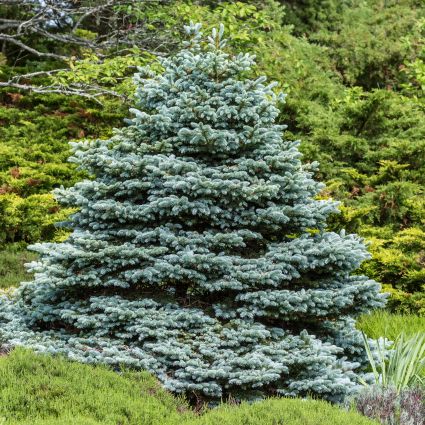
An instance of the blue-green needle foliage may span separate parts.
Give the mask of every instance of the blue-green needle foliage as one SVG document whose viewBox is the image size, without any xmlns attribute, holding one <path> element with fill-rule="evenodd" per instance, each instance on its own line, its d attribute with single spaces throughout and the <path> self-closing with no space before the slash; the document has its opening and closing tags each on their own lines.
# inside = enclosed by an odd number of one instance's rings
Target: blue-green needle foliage
<svg viewBox="0 0 425 425">
<path fill-rule="evenodd" d="M 0 336 L 10 344 L 28 346 L 40 352 L 59 353 L 82 362 L 131 366 L 153 372 L 172 392 L 193 394 L 210 399 L 231 396 L 248 399 L 274 394 L 289 396 L 314 394 L 335 401 L 357 388 L 357 376 L 367 364 L 362 337 L 353 324 L 356 316 L 383 305 L 378 284 L 364 276 L 350 275 L 369 254 L 357 236 L 325 232 L 326 218 L 338 209 L 334 201 L 316 199 L 323 186 L 313 180 L 314 165 L 302 165 L 297 143 L 282 140 L 284 126 L 275 124 L 278 98 L 263 78 L 246 79 L 255 59 L 247 53 L 233 57 L 226 53 L 222 27 L 204 42 L 198 24 L 186 28 L 192 39 L 176 56 L 161 60 L 164 71 L 160 76 L 145 68 L 137 76 L 137 103 L 131 125 L 118 131 L 112 139 L 74 144 L 73 160 L 95 178 L 55 192 L 62 204 L 79 208 L 68 224 L 74 231 L 66 242 L 37 244 L 31 248 L 41 254 L 41 260 L 31 266 L 35 279 L 22 285 L 9 298 L 3 297 L 0 308 Z"/>
</svg>

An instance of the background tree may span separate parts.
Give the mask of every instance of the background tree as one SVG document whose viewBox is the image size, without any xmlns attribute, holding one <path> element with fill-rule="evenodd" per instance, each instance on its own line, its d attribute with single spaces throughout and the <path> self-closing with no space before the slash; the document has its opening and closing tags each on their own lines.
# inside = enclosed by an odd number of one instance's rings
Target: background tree
<svg viewBox="0 0 425 425">
<path fill-rule="evenodd" d="M 62 353 L 79 361 L 129 365 L 153 371 L 169 390 L 195 394 L 214 399 L 228 395 L 248 399 L 268 394 L 299 395 L 313 394 L 338 401 L 355 388 L 365 360 L 362 340 L 354 326 L 354 317 L 383 304 L 378 284 L 364 276 L 350 275 L 368 255 L 359 237 L 325 231 L 326 218 L 338 208 L 336 202 L 315 198 L 324 186 L 311 178 L 316 164 L 302 166 L 297 143 L 281 140 L 284 126 L 274 123 L 279 113 L 272 85 L 264 85 L 266 78 L 246 79 L 254 60 L 249 54 L 228 55 L 221 31 L 214 31 L 203 49 L 199 23 L 186 28 L 192 37 L 184 49 L 171 58 L 161 60 L 164 71 L 158 75 L 144 68 L 137 77 L 137 104 L 131 126 L 118 130 L 112 139 L 75 143 L 73 160 L 96 178 L 77 183 L 74 187 L 55 191 L 62 204 L 79 208 L 66 224 L 74 230 L 66 242 L 37 244 L 31 248 L 40 253 L 42 261 L 32 264 L 35 280 L 21 285 L 9 300 L 2 298 L 0 336 L 9 343 L 31 347 L 41 352 Z"/>
</svg>

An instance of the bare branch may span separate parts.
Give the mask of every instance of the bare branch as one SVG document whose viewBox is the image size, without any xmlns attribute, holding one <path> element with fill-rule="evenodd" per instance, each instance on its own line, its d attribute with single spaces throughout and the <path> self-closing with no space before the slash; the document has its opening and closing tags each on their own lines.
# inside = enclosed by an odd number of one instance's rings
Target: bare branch
<svg viewBox="0 0 425 425">
<path fill-rule="evenodd" d="M 106 4 L 97 6 L 98 7 L 92 8 L 88 8 L 88 10 L 84 12 L 75 24 L 72 31 L 74 32 L 79 28 L 82 23 L 87 17 L 100 11 L 114 4 L 114 0 L 108 0 Z"/>
<path fill-rule="evenodd" d="M 100 96 L 112 96 L 117 97 L 127 102 L 127 97 L 112 90 L 108 90 L 98 86 L 85 86 L 78 87 L 53 85 L 49 86 L 41 86 L 22 84 L 10 82 L 0 82 L 0 87 L 9 87 L 36 93 L 41 93 L 45 94 L 50 93 L 54 93 L 66 95 L 73 95 L 83 97 L 92 100 L 101 105 L 104 105 L 99 99 Z"/>
<path fill-rule="evenodd" d="M 53 53 L 51 53 L 41 52 L 23 43 L 22 41 L 18 40 L 12 36 L 6 34 L 0 33 L 0 40 L 7 41 L 8 41 L 35 55 L 39 57 L 47 57 L 62 60 L 67 61 L 70 59 L 66 56 L 60 55 Z"/>
<path fill-rule="evenodd" d="M 92 52 L 96 57 L 96 65 L 100 65 L 108 58 L 128 54 L 135 45 L 143 46 L 142 50 L 156 56 L 160 56 L 173 45 L 172 37 L 168 34 L 164 37 L 147 29 L 144 22 L 126 14 L 125 6 L 137 4 L 139 8 L 146 3 L 166 3 L 170 0 L 101 0 L 92 3 L 69 0 L 45 0 L 41 2 L 33 0 L 0 0 L 0 5 L 5 6 L 6 14 L 0 18 L 0 41 L 3 41 L 3 51 L 13 57 L 13 65 L 25 63 L 25 57 L 33 55 L 39 58 L 53 59 L 63 61 L 64 67 L 15 75 L 10 77 L 9 81 L 0 82 L 0 87 L 6 87 L 38 93 L 56 93 L 81 96 L 100 102 L 99 98 L 103 96 L 112 96 L 126 99 L 126 97 L 97 83 L 83 84 L 72 82 L 68 85 L 57 83 L 50 85 L 49 79 L 36 80 L 40 77 L 48 77 L 63 71 L 70 71 L 71 63 L 78 64 L 85 60 L 87 52 Z M 79 35 L 78 28 L 86 29 L 94 38 L 88 38 Z M 48 42 L 49 52 L 40 51 L 39 41 Z M 21 49 L 17 56 L 15 49 L 6 48 L 10 44 Z M 21 54 L 27 52 L 26 56 Z"/>
<path fill-rule="evenodd" d="M 48 71 L 40 71 L 24 74 L 19 74 L 12 77 L 9 81 L 9 83 L 17 82 L 21 80 L 22 79 L 30 79 L 34 77 L 44 76 L 48 76 L 52 75 L 61 71 L 67 71 L 70 69 L 66 68 L 59 68 L 61 69 L 56 69 Z"/>
</svg>

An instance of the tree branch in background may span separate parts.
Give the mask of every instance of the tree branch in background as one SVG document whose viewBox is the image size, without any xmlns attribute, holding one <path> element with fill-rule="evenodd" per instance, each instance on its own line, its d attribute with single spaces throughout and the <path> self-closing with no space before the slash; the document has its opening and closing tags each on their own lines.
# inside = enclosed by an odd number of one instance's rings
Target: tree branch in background
<svg viewBox="0 0 425 425">
<path fill-rule="evenodd" d="M 164 54 L 163 48 L 167 49 L 172 42 L 171 38 L 160 37 L 151 29 L 147 29 L 144 21 L 128 12 L 136 7 L 140 9 L 156 4 L 163 4 L 164 0 L 145 0 L 141 1 L 119 0 L 82 1 L 72 0 L 26 0 L 20 1 L 0 0 L 0 42 L 2 42 L 2 54 L 8 58 L 14 58 L 13 67 L 21 66 L 33 57 L 42 58 L 48 71 L 32 72 L 20 74 L 13 73 L 6 81 L 0 82 L 0 87 L 7 87 L 39 93 L 59 93 L 86 97 L 100 102 L 99 98 L 104 95 L 126 97 L 98 81 L 80 83 L 74 82 L 69 85 L 55 83 L 49 79 L 53 75 L 70 70 L 81 63 L 87 63 L 87 57 L 93 57 L 95 65 L 100 66 L 107 60 L 118 56 L 129 55 L 136 45 L 140 51 L 153 57 Z"/>
<path fill-rule="evenodd" d="M 81 86 L 81 90 L 75 87 L 59 86 L 60 85 L 45 86 L 37 86 L 33 85 L 8 82 L 0 82 L 0 87 L 9 87 L 32 92 L 37 93 L 54 93 L 66 95 L 71 95 L 83 97 L 92 100 L 101 105 L 103 104 L 98 98 L 105 95 L 110 96 L 118 97 L 125 101 L 128 100 L 126 96 L 117 92 L 93 85 L 89 85 Z"/>
</svg>

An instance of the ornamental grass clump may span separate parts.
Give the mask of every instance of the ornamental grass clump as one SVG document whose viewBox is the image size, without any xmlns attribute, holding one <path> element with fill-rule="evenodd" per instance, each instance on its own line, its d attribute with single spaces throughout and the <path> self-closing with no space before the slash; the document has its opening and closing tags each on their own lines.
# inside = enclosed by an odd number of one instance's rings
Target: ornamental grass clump
<svg viewBox="0 0 425 425">
<path fill-rule="evenodd" d="M 384 388 L 394 388 L 398 393 L 403 389 L 416 386 L 424 386 L 425 368 L 425 332 L 419 332 L 408 338 L 402 332 L 388 350 L 387 346 L 391 343 L 384 338 L 377 344 L 377 349 L 372 351 L 368 340 L 364 333 L 363 336 L 366 350 L 373 374 L 375 384 Z"/>
<path fill-rule="evenodd" d="M 160 60 L 164 72 L 157 74 L 145 67 L 135 76 L 137 100 L 129 126 L 118 130 L 111 139 L 74 143 L 72 160 L 93 177 L 70 188 L 54 191 L 61 204 L 79 209 L 65 224 L 73 231 L 65 242 L 36 244 L 31 248 L 40 254 L 40 260 L 31 265 L 35 280 L 22 284 L 11 297 L 0 298 L 0 337 L 3 342 L 32 348 L 41 353 L 59 353 L 81 362 L 123 365 L 153 372 L 168 390 L 213 400 L 228 397 L 250 399 L 273 395 L 298 396 L 313 395 L 337 401 L 353 391 L 368 362 L 360 332 L 355 329 L 355 317 L 384 304 L 378 284 L 364 276 L 351 274 L 369 254 L 358 236 L 325 231 L 328 215 L 337 212 L 337 203 L 317 196 L 324 186 L 313 179 L 316 164 L 302 165 L 297 143 L 282 139 L 284 126 L 277 124 L 279 97 L 264 77 L 248 79 L 255 59 L 248 54 L 230 55 L 226 50 L 222 27 L 204 41 L 198 24 L 185 27 L 191 38 L 176 56 Z"/>
<path fill-rule="evenodd" d="M 408 338 L 403 333 L 392 343 L 385 339 L 381 339 L 376 349 L 372 351 L 368 339 L 363 335 L 366 349 L 374 379 L 373 385 L 369 386 L 364 382 L 365 388 L 353 398 L 353 404 L 359 412 L 370 418 L 378 420 L 384 425 L 425 425 L 425 333 L 419 332 Z"/>
</svg>

